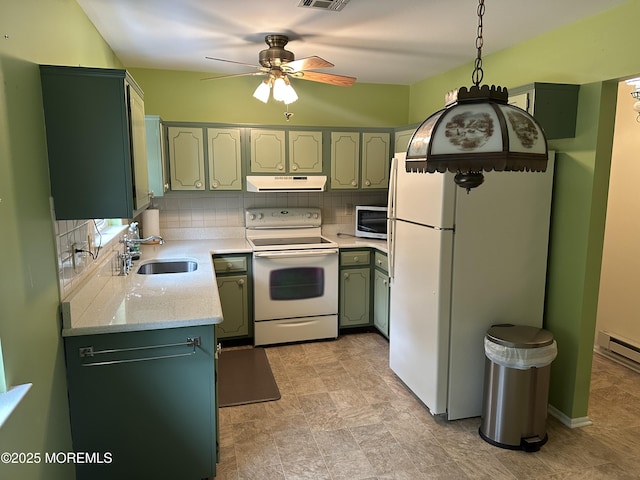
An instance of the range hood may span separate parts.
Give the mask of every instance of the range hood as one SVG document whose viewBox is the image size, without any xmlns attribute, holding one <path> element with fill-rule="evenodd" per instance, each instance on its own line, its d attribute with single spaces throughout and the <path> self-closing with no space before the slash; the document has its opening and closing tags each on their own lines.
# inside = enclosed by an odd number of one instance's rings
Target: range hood
<svg viewBox="0 0 640 480">
<path fill-rule="evenodd" d="M 317 192 L 324 191 L 326 185 L 327 177 L 322 175 L 297 175 L 293 176 L 246 176 L 247 186 L 247 191 L 252 192 Z"/>
</svg>

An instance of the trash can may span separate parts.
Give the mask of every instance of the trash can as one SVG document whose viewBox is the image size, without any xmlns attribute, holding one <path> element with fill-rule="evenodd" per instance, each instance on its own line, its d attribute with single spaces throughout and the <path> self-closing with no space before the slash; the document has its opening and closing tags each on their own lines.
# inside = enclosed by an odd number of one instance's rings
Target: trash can
<svg viewBox="0 0 640 480">
<path fill-rule="evenodd" d="M 548 439 L 546 428 L 550 367 L 557 354 L 556 342 L 550 331 L 535 327 L 505 324 L 491 326 L 484 339 L 485 353 L 485 367 L 483 411 L 479 433 L 484 440 L 496 446 L 513 450 L 537 451 Z"/>
</svg>

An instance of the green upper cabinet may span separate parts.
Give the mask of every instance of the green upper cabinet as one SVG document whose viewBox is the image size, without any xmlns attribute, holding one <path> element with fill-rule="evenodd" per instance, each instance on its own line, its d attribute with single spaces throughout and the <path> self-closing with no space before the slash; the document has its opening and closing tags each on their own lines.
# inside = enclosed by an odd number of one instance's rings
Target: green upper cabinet
<svg viewBox="0 0 640 480">
<path fill-rule="evenodd" d="M 579 85 L 568 84 L 535 83 L 509 90 L 509 103 L 525 110 L 535 118 L 542 127 L 548 140 L 575 137 L 576 126 Z"/>
<path fill-rule="evenodd" d="M 206 128 L 208 151 L 207 151 L 209 174 L 209 190 L 242 190 L 242 177 L 241 132 L 239 128 Z"/>
<path fill-rule="evenodd" d="M 286 135 L 284 130 L 250 129 L 250 169 L 252 173 L 286 173 Z"/>
<path fill-rule="evenodd" d="M 323 173 L 322 131 L 294 130 L 281 130 L 253 128 L 249 130 L 250 140 L 250 169 L 251 173 L 285 174 Z"/>
<path fill-rule="evenodd" d="M 288 134 L 289 156 L 288 169 L 290 173 L 322 173 L 323 169 L 322 131 L 304 131 L 290 130 Z"/>
<path fill-rule="evenodd" d="M 406 152 L 411 138 L 416 130 L 415 128 L 410 128 L 412 129 L 407 129 L 399 130 L 394 133 L 394 152 Z"/>
<path fill-rule="evenodd" d="M 40 69 L 47 142 L 51 191 L 57 220 L 101 218 L 132 218 L 148 205 L 149 200 L 143 93 L 133 79 L 125 70 L 42 65 Z"/>
<path fill-rule="evenodd" d="M 360 153 L 360 134 L 357 132 L 331 132 L 331 176 L 330 183 L 331 189 L 357 189 L 359 185 Z"/>
<path fill-rule="evenodd" d="M 161 197 L 168 189 L 166 166 L 162 120 L 158 115 L 147 115 L 145 119 L 146 133 L 145 131 L 149 178 L 149 189 L 151 194 L 156 197 Z"/>
<path fill-rule="evenodd" d="M 331 135 L 331 189 L 388 189 L 390 161 L 390 132 L 339 132 L 333 131 Z"/>
<path fill-rule="evenodd" d="M 361 181 L 360 186 L 364 189 L 381 189 L 388 188 L 390 167 L 390 134 L 386 132 L 380 133 L 362 132 L 362 156 Z"/>
<path fill-rule="evenodd" d="M 171 185 L 171 190 L 205 190 L 205 185 L 204 137 L 202 128 L 177 126 L 169 126 L 167 130 L 167 136 Z"/>
</svg>

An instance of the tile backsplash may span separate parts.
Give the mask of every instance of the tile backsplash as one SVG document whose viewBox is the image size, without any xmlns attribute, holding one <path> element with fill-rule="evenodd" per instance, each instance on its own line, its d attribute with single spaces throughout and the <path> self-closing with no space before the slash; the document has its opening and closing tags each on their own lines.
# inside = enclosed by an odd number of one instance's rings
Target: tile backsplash
<svg viewBox="0 0 640 480">
<path fill-rule="evenodd" d="M 160 233 L 167 240 L 178 240 L 220 238 L 244 236 L 244 209 L 255 207 L 321 207 L 323 228 L 330 233 L 354 233 L 354 211 L 356 205 L 385 205 L 387 201 L 386 192 L 259 193 L 231 192 L 170 192 L 164 196 L 153 199 L 153 208 L 159 208 Z M 116 225 L 98 234 L 94 220 L 68 220 L 64 221 L 54 221 L 58 262 L 58 269 L 61 299 L 65 299 L 91 275 L 113 258 L 121 246 L 118 242 L 123 232 L 123 227 Z M 136 218 L 141 224 L 141 235 L 145 236 L 144 225 L 141 218 Z M 95 259 L 98 244 L 101 248 Z M 130 220 L 126 219 L 121 222 L 127 224 Z"/>
</svg>

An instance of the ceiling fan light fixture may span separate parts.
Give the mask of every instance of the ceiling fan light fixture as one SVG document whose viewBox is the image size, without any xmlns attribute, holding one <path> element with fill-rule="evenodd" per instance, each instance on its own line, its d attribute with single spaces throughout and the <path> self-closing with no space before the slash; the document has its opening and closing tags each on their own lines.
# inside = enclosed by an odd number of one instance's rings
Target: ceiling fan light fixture
<svg viewBox="0 0 640 480">
<path fill-rule="evenodd" d="M 268 81 L 265 80 L 259 84 L 254 93 L 253 96 L 257 99 L 264 103 L 267 103 L 269 98 L 270 92 L 270 87 Z"/>
<path fill-rule="evenodd" d="M 456 173 L 454 182 L 468 191 L 483 183 L 483 171 L 527 171 L 542 172 L 546 171 L 548 159 L 548 147 L 544 131 L 533 117 L 524 110 L 508 104 L 508 89 L 497 86 L 480 85 L 483 76 L 481 52 L 483 44 L 482 32 L 483 28 L 484 0 L 479 0 L 478 11 L 478 34 L 476 40 L 477 57 L 472 75 L 474 85 L 469 89 L 462 87 L 458 90 L 456 98 L 443 109 L 429 116 L 418 128 L 411 138 L 408 146 L 405 166 L 407 172 L 422 173 L 448 172 Z"/>
<path fill-rule="evenodd" d="M 292 103 L 296 101 L 298 99 L 298 95 L 290 84 L 287 84 L 285 87 L 284 94 L 284 98 L 283 102 L 287 105 Z"/>
<path fill-rule="evenodd" d="M 286 84 L 282 76 L 275 79 L 273 86 L 273 98 L 277 101 L 284 101 L 286 94 Z"/>
</svg>

